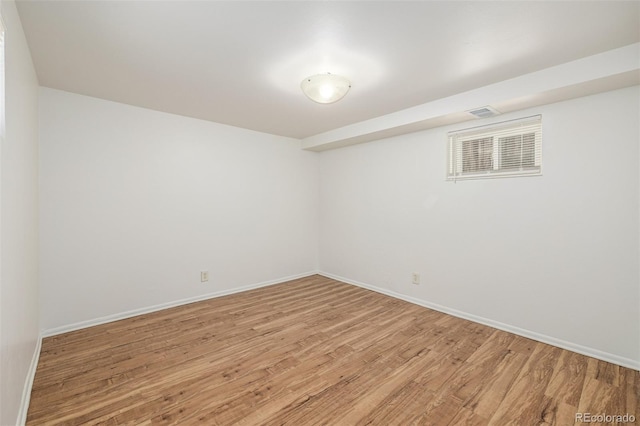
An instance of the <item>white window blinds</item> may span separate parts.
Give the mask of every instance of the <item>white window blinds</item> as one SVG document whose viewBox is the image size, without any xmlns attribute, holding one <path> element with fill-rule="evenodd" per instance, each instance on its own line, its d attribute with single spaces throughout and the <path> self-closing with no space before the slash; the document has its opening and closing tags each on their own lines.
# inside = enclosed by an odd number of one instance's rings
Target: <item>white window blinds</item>
<svg viewBox="0 0 640 426">
<path fill-rule="evenodd" d="M 448 133 L 448 150 L 449 158 L 447 179 L 454 180 L 504 177 L 508 176 L 541 175 L 542 151 L 541 116 L 536 116 L 505 122 Z"/>
</svg>

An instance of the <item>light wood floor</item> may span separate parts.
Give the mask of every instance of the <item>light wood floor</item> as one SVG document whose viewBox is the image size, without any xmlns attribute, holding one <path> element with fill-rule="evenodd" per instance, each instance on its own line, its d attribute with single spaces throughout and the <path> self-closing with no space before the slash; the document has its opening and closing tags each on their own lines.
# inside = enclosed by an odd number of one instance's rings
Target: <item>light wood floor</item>
<svg viewBox="0 0 640 426">
<path fill-rule="evenodd" d="M 639 415 L 640 376 L 638 372 L 447 315 L 322 277 L 315 276 L 274 286 L 188 305 L 44 339 L 34 384 L 27 424 L 103 424 L 308 425 L 410 425 L 573 425 L 576 412 Z"/>
</svg>

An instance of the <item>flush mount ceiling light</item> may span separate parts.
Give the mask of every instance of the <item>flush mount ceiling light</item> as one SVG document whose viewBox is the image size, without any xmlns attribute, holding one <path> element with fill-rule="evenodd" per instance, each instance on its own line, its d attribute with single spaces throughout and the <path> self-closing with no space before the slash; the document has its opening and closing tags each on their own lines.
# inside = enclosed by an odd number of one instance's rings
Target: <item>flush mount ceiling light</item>
<svg viewBox="0 0 640 426">
<path fill-rule="evenodd" d="M 301 83 L 301 88 L 305 95 L 312 100 L 319 103 L 326 104 L 335 102 L 343 98 L 347 93 L 351 86 L 349 80 L 344 77 L 328 73 L 324 74 L 319 74 L 305 78 Z"/>
</svg>

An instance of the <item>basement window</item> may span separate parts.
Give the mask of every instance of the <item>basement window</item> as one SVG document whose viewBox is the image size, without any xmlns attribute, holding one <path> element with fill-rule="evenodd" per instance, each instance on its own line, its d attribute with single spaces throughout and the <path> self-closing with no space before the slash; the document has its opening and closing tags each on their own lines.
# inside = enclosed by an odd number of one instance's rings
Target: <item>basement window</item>
<svg viewBox="0 0 640 426">
<path fill-rule="evenodd" d="M 448 133 L 448 167 L 447 180 L 455 180 L 541 175 L 542 149 L 541 116 L 530 117 Z"/>
</svg>

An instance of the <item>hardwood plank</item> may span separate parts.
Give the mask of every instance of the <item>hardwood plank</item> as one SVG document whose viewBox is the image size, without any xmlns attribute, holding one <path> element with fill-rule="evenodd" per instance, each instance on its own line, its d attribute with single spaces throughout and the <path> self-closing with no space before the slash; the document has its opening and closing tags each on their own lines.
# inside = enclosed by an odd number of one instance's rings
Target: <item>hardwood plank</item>
<svg viewBox="0 0 640 426">
<path fill-rule="evenodd" d="M 463 407 L 458 412 L 449 425 L 454 425 L 477 426 L 485 426 L 489 424 L 489 420 L 486 418 L 480 415 L 474 410 Z"/>
<path fill-rule="evenodd" d="M 538 343 L 526 363 L 521 370 L 512 387 L 508 391 L 490 422 L 491 425 L 519 424 L 519 419 L 526 418 L 539 424 L 547 421 L 551 412 L 555 411 L 555 406 L 552 399 L 543 394 L 550 380 L 558 358 L 562 350 L 542 343 Z"/>
<path fill-rule="evenodd" d="M 526 362 L 526 357 L 522 354 L 507 350 L 502 356 L 498 351 L 495 356 L 499 361 L 497 364 L 485 363 L 486 373 L 479 381 L 477 387 L 468 397 L 465 401 L 464 406 L 472 411 L 472 413 L 484 419 L 490 419 L 496 411 L 513 385 L 518 376 L 518 373 Z"/>
<path fill-rule="evenodd" d="M 620 414 L 637 413 L 640 383 L 638 372 L 576 354 L 322 277 L 315 276 L 152 313 L 44 339 L 26 424 L 32 425 L 128 424 L 293 425 L 335 424 L 344 425 L 476 425 L 573 424 L 577 412 Z"/>
<path fill-rule="evenodd" d="M 567 351 L 563 351 L 559 357 L 548 386 L 544 394 L 571 406 L 577 406 L 580 400 L 583 386 L 586 375 L 587 363 L 587 358 L 578 354 Z"/>
</svg>

